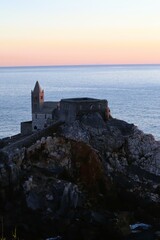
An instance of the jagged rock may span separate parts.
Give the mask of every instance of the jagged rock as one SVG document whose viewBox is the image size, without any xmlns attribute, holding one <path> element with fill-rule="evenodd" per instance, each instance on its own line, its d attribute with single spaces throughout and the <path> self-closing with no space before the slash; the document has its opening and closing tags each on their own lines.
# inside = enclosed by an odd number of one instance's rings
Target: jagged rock
<svg viewBox="0 0 160 240">
<path fill-rule="evenodd" d="M 97 112 L 98 113 L 90 113 L 86 115 L 83 115 L 81 119 L 81 123 L 86 126 L 90 126 L 90 127 L 98 129 L 101 128 L 105 128 L 106 123 L 105 122 L 101 115 Z"/>
<path fill-rule="evenodd" d="M 20 212 L 25 208 L 24 215 L 18 213 L 15 222 L 19 222 L 24 217 L 26 213 L 37 217 L 37 222 L 41 227 L 35 226 L 35 230 L 41 232 L 40 230 L 44 225 L 47 230 L 56 226 L 58 231 L 53 234 L 66 237 L 66 239 L 105 239 L 109 236 L 112 239 L 123 239 L 123 237 L 130 233 L 129 226 L 134 219 L 136 221 L 139 215 L 145 220 L 148 213 L 150 221 L 157 224 L 160 220 L 160 189 L 159 185 L 160 179 L 160 142 L 156 141 L 153 136 L 149 134 L 145 134 L 132 124 L 113 118 L 105 122 L 100 114 L 93 114 L 84 115 L 70 125 L 64 124 L 59 128 L 56 135 L 51 132 L 47 137 L 43 137 L 28 147 L 12 149 L 10 146 L 1 149 L 0 156 L 0 199 L 4 204 L 7 198 L 12 199 L 11 194 L 14 194 L 15 201 L 13 205 L 17 204 L 15 208 Z M 27 214 L 25 221 L 29 218 Z M 46 234 L 44 239 L 48 237 Z M 146 214 L 141 215 L 142 212 Z"/>
<path fill-rule="evenodd" d="M 89 141 L 89 134 L 87 130 L 88 129 L 84 129 L 82 124 L 78 121 L 74 121 L 76 122 L 73 122 L 73 124 L 67 125 L 62 126 L 61 129 L 61 134 L 67 138 L 78 141 L 82 141 L 88 143 Z"/>
<path fill-rule="evenodd" d="M 78 189 L 78 186 L 71 184 L 73 183 L 70 183 L 66 184 L 64 189 L 61 201 L 61 211 L 65 211 L 67 209 L 72 207 L 75 208 L 77 207 L 80 201 L 79 199 L 80 197 L 80 193 Z"/>
<path fill-rule="evenodd" d="M 46 197 L 48 201 L 52 201 L 54 198 L 52 194 L 47 194 Z"/>
<path fill-rule="evenodd" d="M 37 194 L 35 192 L 31 191 L 30 191 L 28 195 L 27 194 L 26 199 L 27 207 L 33 210 L 37 210 L 42 208 L 42 204 L 41 200 Z"/>
</svg>

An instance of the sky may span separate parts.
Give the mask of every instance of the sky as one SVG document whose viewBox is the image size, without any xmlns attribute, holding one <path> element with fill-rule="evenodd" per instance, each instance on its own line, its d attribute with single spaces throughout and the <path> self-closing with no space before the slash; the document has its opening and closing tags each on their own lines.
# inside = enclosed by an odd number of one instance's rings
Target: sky
<svg viewBox="0 0 160 240">
<path fill-rule="evenodd" d="M 0 0 L 0 66 L 30 66 L 53 65 L 70 65 L 93 64 L 160 64 L 160 0 L 26 0 Z"/>
</svg>

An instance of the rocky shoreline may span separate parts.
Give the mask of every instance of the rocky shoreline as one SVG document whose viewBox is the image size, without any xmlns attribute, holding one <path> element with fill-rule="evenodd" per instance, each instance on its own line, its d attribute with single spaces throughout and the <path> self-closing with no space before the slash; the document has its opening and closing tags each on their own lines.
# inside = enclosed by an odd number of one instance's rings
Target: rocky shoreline
<svg viewBox="0 0 160 240">
<path fill-rule="evenodd" d="M 98 113 L 91 113 L 83 116 L 72 124 L 62 124 L 56 127 L 56 131 L 51 130 L 44 136 L 29 146 L 25 147 L 14 147 L 1 142 L 0 161 L 0 199 L 1 205 L 0 214 L 4 224 L 4 230 L 7 239 L 10 239 L 10 234 L 16 226 L 19 239 L 60 239 L 69 240 L 124 239 L 128 240 L 137 239 L 160 239 L 160 142 L 155 140 L 153 136 L 149 134 L 145 134 L 134 125 L 117 119 L 111 118 L 106 123 Z M 133 224 L 140 222 L 148 225 L 139 224 L 133 231 Z"/>
</svg>

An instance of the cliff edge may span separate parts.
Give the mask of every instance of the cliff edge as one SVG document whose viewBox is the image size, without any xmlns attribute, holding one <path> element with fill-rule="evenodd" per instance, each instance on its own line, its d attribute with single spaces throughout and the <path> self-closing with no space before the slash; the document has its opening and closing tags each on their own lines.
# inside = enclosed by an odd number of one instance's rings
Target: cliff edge
<svg viewBox="0 0 160 240">
<path fill-rule="evenodd" d="M 57 128 L 27 147 L 13 148 L 6 146 L 0 150 L 0 187 L 1 215 L 4 215 L 4 224 L 8 233 L 16 226 L 20 238 L 25 239 L 45 239 L 49 238 L 58 239 L 76 240 L 117 239 L 137 239 L 132 231 L 131 225 L 138 222 L 144 222 L 152 227 L 147 236 L 153 237 L 147 239 L 154 239 L 155 233 L 160 227 L 160 142 L 155 140 L 153 136 L 149 134 L 145 134 L 134 125 L 121 120 L 111 118 L 105 122 L 99 113 L 90 113 L 73 122 L 72 124 L 60 124 Z M 139 228 L 139 234 L 146 234 Z"/>
</svg>

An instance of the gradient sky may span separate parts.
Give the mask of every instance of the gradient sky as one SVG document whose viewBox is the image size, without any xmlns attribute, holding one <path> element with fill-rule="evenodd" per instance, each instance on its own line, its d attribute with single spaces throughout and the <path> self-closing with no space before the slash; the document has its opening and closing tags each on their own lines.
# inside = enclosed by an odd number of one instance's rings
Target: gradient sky
<svg viewBox="0 0 160 240">
<path fill-rule="evenodd" d="M 47 65 L 94 64 L 105 64 L 156 63 L 160 63 L 160 0 L 0 0 L 0 66 Z"/>
</svg>

